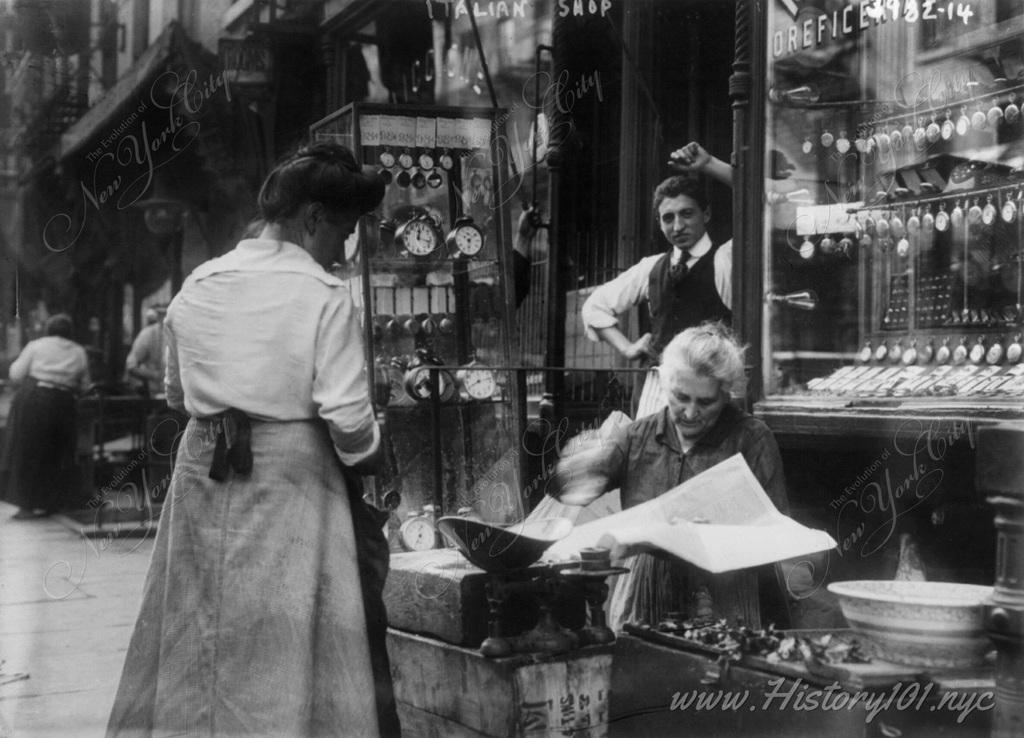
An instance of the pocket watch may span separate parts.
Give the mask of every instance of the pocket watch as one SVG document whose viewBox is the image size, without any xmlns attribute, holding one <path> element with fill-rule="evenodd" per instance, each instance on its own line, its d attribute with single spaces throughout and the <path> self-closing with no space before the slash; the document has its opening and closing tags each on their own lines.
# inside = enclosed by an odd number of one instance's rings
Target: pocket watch
<svg viewBox="0 0 1024 738">
<path fill-rule="evenodd" d="M 431 374 L 431 368 L 443 364 L 435 356 L 426 349 L 417 349 L 414 359 L 409 363 L 404 375 L 404 386 L 407 394 L 415 400 L 420 401 L 432 400 Z M 438 399 L 442 402 L 446 402 L 452 399 L 456 390 L 455 380 L 447 370 L 436 370 Z"/>
<path fill-rule="evenodd" d="M 936 363 L 941 364 L 947 363 L 951 357 L 951 351 L 949 345 L 949 338 L 943 339 L 942 344 L 936 352 Z"/>
<path fill-rule="evenodd" d="M 434 169 L 435 163 L 431 154 L 424 152 L 419 155 L 418 162 L 419 167 L 423 170 L 430 170 Z"/>
<path fill-rule="evenodd" d="M 955 132 L 955 124 L 952 119 L 952 112 L 947 109 L 946 117 L 941 126 L 941 138 L 944 140 L 950 140 Z"/>
<path fill-rule="evenodd" d="M 953 364 L 958 365 L 962 364 L 966 361 L 968 354 L 968 350 L 966 344 L 966 338 L 963 338 L 954 350 L 953 349 L 952 360 Z"/>
<path fill-rule="evenodd" d="M 1010 363 L 1017 363 L 1021 358 L 1022 353 L 1021 338 L 1021 334 L 1016 334 L 1013 339 L 1012 343 L 1007 347 L 1006 354 L 1007 361 Z"/>
<path fill-rule="evenodd" d="M 398 162 L 401 168 L 405 170 L 411 169 L 414 163 L 413 155 L 407 150 L 405 150 L 398 156 Z"/>
<path fill-rule="evenodd" d="M 909 366 L 915 364 L 918 358 L 917 341 L 913 340 L 909 348 L 904 351 L 900 360 L 904 366 Z"/>
<path fill-rule="evenodd" d="M 997 337 L 986 353 L 985 358 L 986 363 L 993 365 L 998 364 L 1003 357 L 1004 351 L 1000 339 Z"/>
<path fill-rule="evenodd" d="M 991 225 L 995 222 L 997 211 L 993 201 L 992 195 L 988 195 L 986 204 L 982 210 L 981 215 L 981 222 L 986 225 Z"/>
<path fill-rule="evenodd" d="M 871 360 L 873 352 L 872 349 L 871 342 L 867 341 L 858 353 L 858 362 L 866 364 Z"/>
<path fill-rule="evenodd" d="M 889 348 L 886 342 L 883 341 L 875 350 L 874 357 L 876 361 L 880 362 L 884 361 L 887 357 L 889 353 Z"/>
<path fill-rule="evenodd" d="M 425 212 L 419 212 L 403 222 L 397 229 L 395 233 L 395 240 L 397 244 L 411 255 L 418 257 L 425 257 L 434 253 L 442 240 L 442 236 L 435 219 L 429 214 Z"/>
<path fill-rule="evenodd" d="M 1012 197 L 1008 197 L 1004 202 L 1001 209 L 1001 218 L 1006 223 L 1013 223 L 1017 217 L 1017 206 Z"/>
<path fill-rule="evenodd" d="M 896 363 L 900 362 L 903 352 L 902 341 L 898 340 L 889 348 L 888 355 L 889 362 Z"/>
<path fill-rule="evenodd" d="M 401 545 L 408 551 L 423 551 L 437 548 L 437 529 L 433 517 L 432 509 L 423 511 L 411 511 L 405 521 L 401 524 L 398 534 Z M 433 506 L 424 506 L 429 509 Z"/>
<path fill-rule="evenodd" d="M 439 157 L 439 162 L 442 169 L 448 171 L 453 169 L 454 165 L 454 159 L 447 150 Z"/>
<path fill-rule="evenodd" d="M 455 256 L 473 257 L 481 252 L 484 242 L 484 233 L 473 221 L 472 217 L 462 216 L 456 219 L 452 229 L 446 237 L 446 243 Z"/>
<path fill-rule="evenodd" d="M 381 152 L 378 158 L 381 165 L 386 168 L 390 168 L 394 166 L 396 161 L 394 154 L 390 150 L 386 150 Z"/>
<path fill-rule="evenodd" d="M 492 370 L 480 368 L 475 360 L 456 373 L 456 377 L 462 387 L 470 398 L 474 400 L 487 400 L 494 396 L 497 390 L 497 380 Z"/>
<path fill-rule="evenodd" d="M 1011 124 L 1016 122 L 1020 115 L 1020 108 L 1016 102 L 1016 97 L 1013 97 L 1005 109 L 1004 115 L 1006 123 Z"/>
</svg>

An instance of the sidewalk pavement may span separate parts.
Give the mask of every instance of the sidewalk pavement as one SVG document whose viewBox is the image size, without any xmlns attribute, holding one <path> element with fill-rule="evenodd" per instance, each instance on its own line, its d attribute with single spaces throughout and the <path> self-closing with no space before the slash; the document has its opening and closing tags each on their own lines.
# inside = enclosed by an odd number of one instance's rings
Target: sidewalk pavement
<svg viewBox="0 0 1024 738">
<path fill-rule="evenodd" d="M 80 534 L 81 525 L 66 517 L 11 520 L 16 507 L 0 502 L 0 738 L 90 738 L 103 736 L 138 609 L 153 543 L 153 538 L 112 537 L 86 538 Z"/>
</svg>

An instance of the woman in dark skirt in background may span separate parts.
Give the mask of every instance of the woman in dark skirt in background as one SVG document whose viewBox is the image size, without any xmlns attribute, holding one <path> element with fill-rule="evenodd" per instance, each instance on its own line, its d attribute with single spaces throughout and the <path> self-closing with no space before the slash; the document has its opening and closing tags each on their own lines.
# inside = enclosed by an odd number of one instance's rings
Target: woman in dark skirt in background
<svg viewBox="0 0 1024 738">
<path fill-rule="evenodd" d="M 72 320 L 67 314 L 58 314 L 47 319 L 45 336 L 28 343 L 9 369 L 9 379 L 21 385 L 12 401 L 4 441 L 0 470 L 5 500 L 20 507 L 14 518 L 27 519 L 56 512 L 66 499 L 69 473 L 74 464 L 76 437 L 76 393 L 85 389 L 90 383 L 87 356 L 83 347 L 72 340 Z"/>
</svg>

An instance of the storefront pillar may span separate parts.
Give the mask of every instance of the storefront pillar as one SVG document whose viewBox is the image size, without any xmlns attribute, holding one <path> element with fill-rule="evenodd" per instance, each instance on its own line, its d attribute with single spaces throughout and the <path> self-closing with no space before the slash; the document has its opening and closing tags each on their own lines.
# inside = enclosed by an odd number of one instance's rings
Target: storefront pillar
<svg viewBox="0 0 1024 738">
<path fill-rule="evenodd" d="M 996 578 L 992 603 L 986 607 L 985 620 L 987 630 L 998 650 L 996 673 L 996 700 L 992 736 L 996 738 L 1024 735 L 1024 659 L 1021 654 L 1024 643 L 1024 427 L 1003 425 L 983 428 L 979 431 L 977 465 L 977 483 L 979 490 L 989 495 L 987 500 L 995 509 L 995 522 L 997 530 Z"/>
<path fill-rule="evenodd" d="M 735 58 L 728 88 L 733 110 L 733 162 L 734 171 L 732 232 L 736 255 L 733 260 L 733 324 L 739 338 L 749 345 L 746 355 L 748 382 L 745 395 L 751 403 L 762 397 L 761 363 L 763 252 L 761 247 L 763 228 L 764 116 L 764 85 L 754 81 L 764 78 L 765 13 L 761 3 L 751 0 L 737 0 L 736 9 Z"/>
</svg>

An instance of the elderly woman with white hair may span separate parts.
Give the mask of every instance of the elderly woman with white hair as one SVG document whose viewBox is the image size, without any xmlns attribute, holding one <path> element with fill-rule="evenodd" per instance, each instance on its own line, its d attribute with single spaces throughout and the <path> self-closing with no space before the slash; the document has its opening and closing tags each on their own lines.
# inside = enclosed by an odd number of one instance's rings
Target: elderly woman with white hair
<svg viewBox="0 0 1024 738">
<path fill-rule="evenodd" d="M 567 504 L 585 505 L 604 492 L 620 488 L 623 509 L 651 500 L 733 455 L 740 452 L 776 507 L 784 514 L 789 509 L 779 448 L 767 426 L 730 402 L 730 389 L 743 379 L 743 350 L 722 323 L 706 323 L 686 329 L 674 337 L 663 350 L 661 370 L 668 406 L 622 428 L 613 438 L 602 442 L 602 451 L 567 457 L 558 470 L 564 483 L 559 499 Z M 630 573 L 617 578 L 609 605 L 609 624 L 617 630 L 626 622 L 656 623 L 670 612 L 706 613 L 709 602 L 715 617 L 741 618 L 752 625 L 776 615 L 783 616 L 780 592 L 771 567 L 714 575 L 669 555 L 654 552 L 638 554 L 629 561 Z M 765 580 L 763 603 L 759 608 L 758 578 Z"/>
</svg>

